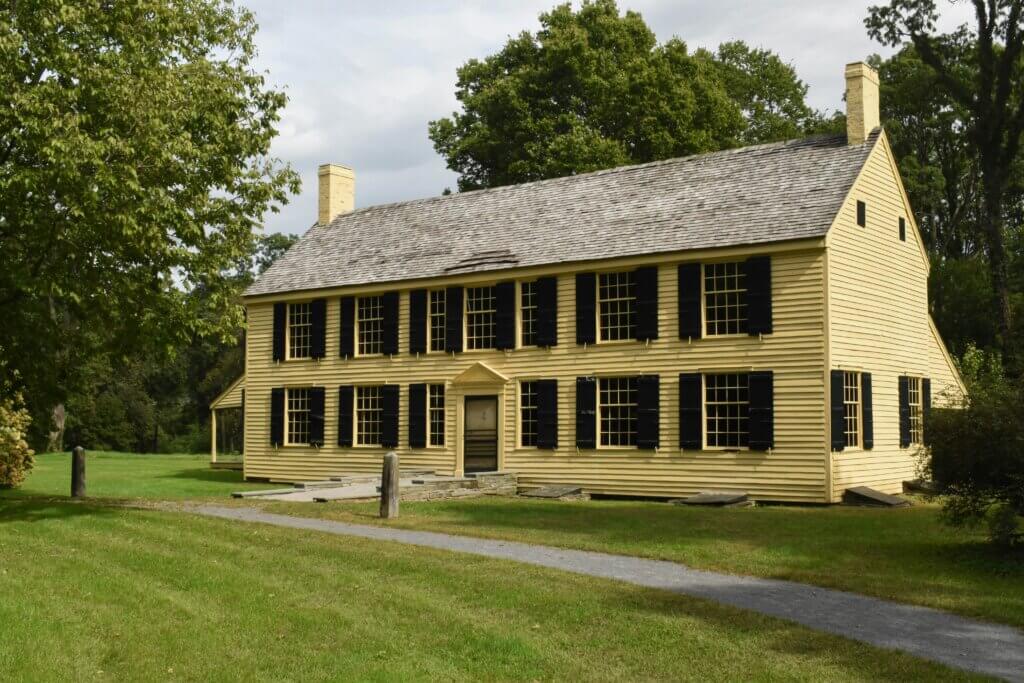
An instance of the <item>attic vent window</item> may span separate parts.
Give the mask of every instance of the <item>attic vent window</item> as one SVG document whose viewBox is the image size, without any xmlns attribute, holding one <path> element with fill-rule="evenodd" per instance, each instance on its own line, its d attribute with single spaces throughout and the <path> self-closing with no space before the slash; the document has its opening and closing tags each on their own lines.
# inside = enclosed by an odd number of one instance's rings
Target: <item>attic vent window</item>
<svg viewBox="0 0 1024 683">
<path fill-rule="evenodd" d="M 457 262 L 452 266 L 445 268 L 446 272 L 472 271 L 479 269 L 489 269 L 495 266 L 513 266 L 519 263 L 518 257 L 508 249 L 477 252 Z"/>
<path fill-rule="evenodd" d="M 856 209 L 857 213 L 857 224 L 862 227 L 866 227 L 866 203 L 863 201 L 857 201 Z"/>
<path fill-rule="evenodd" d="M 900 217 L 898 223 L 899 233 L 899 237 L 900 241 L 906 241 L 906 222 L 904 217 Z"/>
</svg>

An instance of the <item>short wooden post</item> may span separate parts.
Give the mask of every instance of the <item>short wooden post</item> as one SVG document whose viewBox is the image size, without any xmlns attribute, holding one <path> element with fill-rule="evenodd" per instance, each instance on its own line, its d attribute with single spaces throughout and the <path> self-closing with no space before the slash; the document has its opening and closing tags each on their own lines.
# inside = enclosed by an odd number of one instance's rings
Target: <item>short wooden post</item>
<svg viewBox="0 0 1024 683">
<path fill-rule="evenodd" d="M 386 519 L 397 518 L 399 514 L 399 456 L 394 452 L 389 452 L 384 455 L 381 483 L 380 517 Z"/>
<path fill-rule="evenodd" d="M 86 475 L 85 452 L 81 446 L 73 448 L 72 455 L 71 496 L 75 498 L 86 497 Z"/>
</svg>

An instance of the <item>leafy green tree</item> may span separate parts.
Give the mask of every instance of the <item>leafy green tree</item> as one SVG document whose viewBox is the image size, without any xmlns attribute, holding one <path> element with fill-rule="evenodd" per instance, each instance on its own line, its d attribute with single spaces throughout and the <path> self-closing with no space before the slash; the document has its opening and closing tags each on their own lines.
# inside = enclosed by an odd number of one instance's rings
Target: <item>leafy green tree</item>
<svg viewBox="0 0 1024 683">
<path fill-rule="evenodd" d="M 196 336 L 230 338 L 243 319 L 236 286 L 224 272 L 254 248 L 254 230 L 265 213 L 298 189 L 297 174 L 268 155 L 285 95 L 267 86 L 254 67 L 256 25 L 252 14 L 226 0 L 140 0 L 136 2 L 44 0 L 6 3 L 0 10 L 0 254 L 0 304 L 5 316 L 0 342 L 13 367 L 20 370 L 29 402 L 48 424 L 50 407 L 60 404 L 79 382 L 85 358 L 137 349 L 159 354 Z M 201 287 L 204 297 L 188 296 Z"/>
<path fill-rule="evenodd" d="M 22 395 L 11 380 L 12 373 L 8 368 L 0 346 L 0 489 L 16 487 L 22 483 L 26 474 L 33 468 L 34 454 L 27 441 L 27 433 L 32 419 L 24 403 Z"/>
<path fill-rule="evenodd" d="M 934 74 L 933 83 L 952 104 L 965 112 L 965 135 L 977 154 L 980 199 L 977 239 L 983 246 L 989 265 L 993 297 L 1002 347 L 1007 351 L 1013 343 L 1013 325 L 1010 255 L 1007 248 L 1008 200 L 1015 171 L 1019 164 L 1021 137 L 1024 132 L 1024 84 L 1021 56 L 1024 42 L 1024 0 L 974 0 L 975 22 L 973 27 L 964 26 L 951 33 L 937 33 L 938 9 L 934 0 L 892 0 L 887 5 L 871 7 L 866 22 L 869 35 L 887 45 L 898 46 L 909 40 L 920 59 Z"/>
<path fill-rule="evenodd" d="M 446 158 L 449 168 L 460 173 L 459 190 L 504 185 L 726 148 L 739 143 L 744 124 L 743 115 L 722 84 L 717 66 L 711 60 L 691 55 L 683 42 L 673 39 L 661 45 L 638 13 L 630 11 L 621 16 L 614 0 L 585 1 L 576 12 L 566 3 L 540 16 L 541 29 L 535 34 L 523 32 L 509 40 L 501 51 L 484 59 L 472 59 L 459 68 L 456 94 L 464 110 L 430 123 L 428 132 L 436 150 Z"/>
</svg>

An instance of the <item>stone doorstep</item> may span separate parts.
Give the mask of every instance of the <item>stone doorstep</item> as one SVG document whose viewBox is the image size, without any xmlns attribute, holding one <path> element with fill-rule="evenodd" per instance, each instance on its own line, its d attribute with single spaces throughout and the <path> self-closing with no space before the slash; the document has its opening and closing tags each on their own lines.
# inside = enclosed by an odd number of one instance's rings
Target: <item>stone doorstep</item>
<svg viewBox="0 0 1024 683">
<path fill-rule="evenodd" d="M 907 507 L 911 505 L 910 501 L 898 496 L 887 494 L 868 487 L 861 486 L 848 488 L 843 493 L 842 500 L 844 505 L 864 506 L 887 507 Z"/>
<path fill-rule="evenodd" d="M 732 506 L 737 506 L 743 504 L 748 503 L 748 495 L 744 492 L 704 491 L 688 497 L 670 500 L 669 503 L 680 505 Z"/>
<path fill-rule="evenodd" d="M 529 498 L 550 499 L 562 499 L 571 496 L 578 496 L 583 494 L 583 490 L 581 486 L 573 485 L 553 485 L 549 486 L 543 486 L 527 490 L 519 495 Z"/>
</svg>

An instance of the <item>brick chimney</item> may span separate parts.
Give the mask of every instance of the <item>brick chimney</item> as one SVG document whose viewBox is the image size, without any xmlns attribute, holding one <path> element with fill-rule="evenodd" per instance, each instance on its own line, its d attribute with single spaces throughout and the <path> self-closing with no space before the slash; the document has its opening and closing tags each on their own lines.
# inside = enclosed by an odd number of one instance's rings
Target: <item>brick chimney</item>
<svg viewBox="0 0 1024 683">
<path fill-rule="evenodd" d="M 864 143 L 874 129 L 880 126 L 879 79 L 877 71 L 864 62 L 856 62 L 845 65 L 846 89 L 847 123 L 848 144 L 854 145 Z"/>
<path fill-rule="evenodd" d="M 318 169 L 319 190 L 318 199 L 318 224 L 326 225 L 339 215 L 350 212 L 354 209 L 354 188 L 355 178 L 353 169 L 337 164 L 322 164 Z"/>
</svg>

